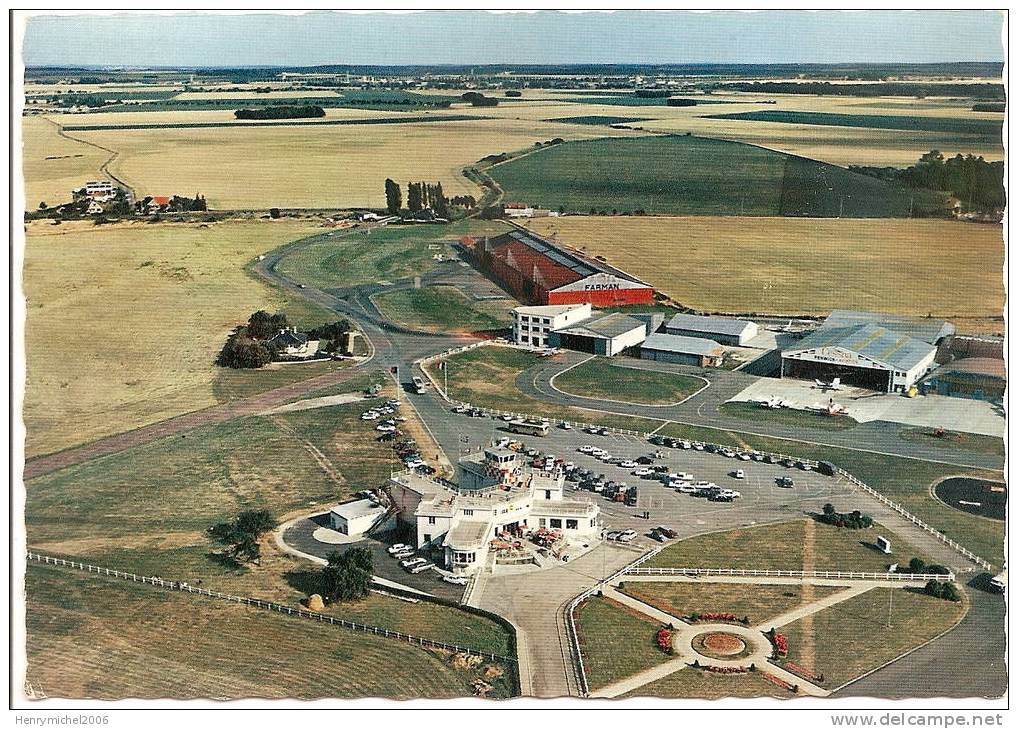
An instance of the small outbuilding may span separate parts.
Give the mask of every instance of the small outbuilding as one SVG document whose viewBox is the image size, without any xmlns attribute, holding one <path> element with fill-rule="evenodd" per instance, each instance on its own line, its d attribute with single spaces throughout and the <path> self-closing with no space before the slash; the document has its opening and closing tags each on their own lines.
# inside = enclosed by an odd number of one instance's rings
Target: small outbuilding
<svg viewBox="0 0 1018 729">
<path fill-rule="evenodd" d="M 384 517 L 386 511 L 383 506 L 370 499 L 361 499 L 334 506 L 330 512 L 330 524 L 333 529 L 351 537 L 359 537 L 363 535 Z"/>
<path fill-rule="evenodd" d="M 726 346 L 743 346 L 757 335 L 759 331 L 758 325 L 750 321 L 714 316 L 706 316 L 686 314 L 675 314 L 665 325 L 666 333 L 671 335 L 709 339 Z"/>
<path fill-rule="evenodd" d="M 725 350 L 718 342 L 708 339 L 655 333 L 649 335 L 641 346 L 640 355 L 642 359 L 703 367 L 716 367 L 722 364 Z"/>
</svg>

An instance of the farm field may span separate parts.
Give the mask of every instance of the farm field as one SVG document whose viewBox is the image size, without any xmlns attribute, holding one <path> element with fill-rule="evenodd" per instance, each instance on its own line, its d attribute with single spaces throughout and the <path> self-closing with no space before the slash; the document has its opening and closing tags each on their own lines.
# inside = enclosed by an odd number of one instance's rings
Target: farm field
<svg viewBox="0 0 1018 729">
<path fill-rule="evenodd" d="M 309 309 L 306 304 L 291 301 L 245 273 L 242 267 L 258 254 L 317 229 L 313 222 L 284 220 L 268 224 L 261 221 L 226 221 L 203 228 L 193 224 L 132 224 L 97 227 L 87 223 L 61 225 L 33 224 L 27 234 L 23 282 L 27 303 L 26 340 L 27 371 L 24 416 L 28 432 L 26 450 L 29 457 L 48 453 L 217 403 L 215 384 L 220 375 L 212 364 L 228 333 L 257 309 L 286 310 L 296 322 L 320 323 L 327 313 Z"/>
<path fill-rule="evenodd" d="M 590 690 L 596 690 L 671 659 L 655 645 L 655 634 L 660 625 L 644 615 L 606 598 L 594 596 L 582 603 L 575 612 L 576 627 Z"/>
<path fill-rule="evenodd" d="M 70 201 L 72 190 L 91 180 L 108 179 L 99 169 L 110 156 L 109 152 L 60 136 L 58 126 L 37 116 L 23 119 L 23 145 L 22 149 L 26 210 L 34 210 L 43 202 L 50 206 Z"/>
<path fill-rule="evenodd" d="M 615 365 L 607 358 L 592 358 L 554 377 L 554 386 L 568 393 L 590 398 L 621 400 L 627 402 L 652 405 L 672 404 L 683 400 L 707 385 L 698 377 L 631 368 Z"/>
<path fill-rule="evenodd" d="M 74 574 L 57 568 L 30 566 L 26 576 L 27 679 L 51 698 L 247 698 L 301 698 L 382 696 L 400 698 L 469 696 L 473 671 L 453 668 L 436 653 L 390 640 L 229 604 Z M 313 670 L 306 670 L 310 645 L 318 659 Z"/>
<path fill-rule="evenodd" d="M 647 567 L 668 567 L 803 570 L 803 546 L 807 527 L 812 529 L 815 556 L 813 569 L 870 572 L 886 572 L 889 562 L 886 556 L 870 546 L 880 531 L 879 524 L 867 530 L 847 530 L 815 522 L 810 526 L 804 518 L 781 523 L 743 528 L 699 536 L 683 540 L 666 548 L 646 563 Z M 914 555 L 929 563 L 927 556 L 905 543 L 898 546 L 895 561 L 906 563 Z M 859 505 L 865 514 L 864 504 Z"/>
<path fill-rule="evenodd" d="M 424 273 L 439 264 L 432 259 L 435 254 L 443 254 L 447 259 L 453 254 L 448 245 L 466 235 L 498 234 L 507 230 L 506 225 L 499 221 L 462 220 L 448 225 L 407 225 L 355 230 L 336 234 L 324 233 L 280 262 L 279 271 L 292 279 L 325 289 L 349 287 L 399 279 Z"/>
<path fill-rule="evenodd" d="M 603 255 L 610 263 L 647 281 L 679 303 L 705 312 L 766 313 L 778 315 L 825 314 L 838 307 L 950 319 L 963 332 L 1003 332 L 1000 314 L 1004 305 L 1002 232 L 1000 226 L 933 220 L 818 220 L 761 218 L 750 220 L 720 217 L 629 218 L 571 217 L 532 220 L 529 227 L 546 236 L 556 232 L 561 241 L 589 255 Z"/>
<path fill-rule="evenodd" d="M 489 154 L 531 147 L 534 143 L 558 136 L 574 139 L 633 133 L 585 125 L 567 126 L 534 122 L 478 119 L 435 123 L 377 124 L 367 131 L 361 126 L 306 125 L 250 128 L 111 130 L 74 133 L 76 137 L 119 152 L 110 170 L 144 195 L 178 191 L 200 191 L 215 209 L 360 207 L 384 207 L 384 179 L 442 181 L 446 195 L 478 194 L 477 188 L 460 174 L 463 168 Z"/>
<path fill-rule="evenodd" d="M 911 211 L 937 211 L 943 206 L 943 197 L 935 193 L 915 191 L 820 162 L 793 157 L 757 146 L 702 137 L 669 135 L 623 139 L 586 140 L 550 147 L 492 167 L 488 173 L 505 190 L 508 199 L 526 200 L 542 207 L 570 212 L 631 212 L 642 210 L 652 214 L 733 216 L 852 217 L 908 217 Z"/>
<path fill-rule="evenodd" d="M 462 331 L 468 332 L 508 328 L 509 308 L 505 303 L 476 301 L 469 298 L 454 286 L 436 285 L 418 289 L 406 288 L 376 295 L 373 300 L 388 320 L 408 327 L 436 331 Z"/>
<path fill-rule="evenodd" d="M 625 583 L 623 592 L 674 616 L 680 617 L 708 612 L 731 612 L 740 617 L 748 616 L 751 624 L 758 624 L 797 607 L 800 603 L 816 601 L 843 589 L 836 587 L 813 586 L 808 601 L 802 593 L 802 586 L 724 583 L 700 584 L 630 580 Z"/>
<path fill-rule="evenodd" d="M 957 623 L 963 616 L 967 608 L 966 601 L 955 603 L 926 595 L 917 590 L 907 589 L 877 588 L 785 626 L 780 631 L 789 638 L 789 660 L 825 676 L 825 687 L 835 688 L 856 677 L 883 664 L 937 636 Z"/>
<path fill-rule="evenodd" d="M 841 114 L 817 112 L 771 111 L 754 111 L 716 115 L 711 118 L 724 119 L 848 127 L 880 128 L 913 131 L 931 131 L 978 136 L 980 142 L 991 143 L 1000 137 L 1002 132 L 1001 119 L 975 117 L 961 118 L 933 116 L 906 116 L 875 114 Z"/>
</svg>

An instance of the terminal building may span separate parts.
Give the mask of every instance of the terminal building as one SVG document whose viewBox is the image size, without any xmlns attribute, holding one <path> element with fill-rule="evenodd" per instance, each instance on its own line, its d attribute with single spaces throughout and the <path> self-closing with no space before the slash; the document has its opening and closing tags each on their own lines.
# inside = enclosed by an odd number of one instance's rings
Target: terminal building
<svg viewBox="0 0 1018 729">
<path fill-rule="evenodd" d="M 744 346 L 759 333 L 758 325 L 753 322 L 714 316 L 706 316 L 686 314 L 675 314 L 665 325 L 666 334 L 677 336 L 709 339 L 717 343 L 728 346 Z"/>
<path fill-rule="evenodd" d="M 512 312 L 512 321 L 513 341 L 518 344 L 540 348 L 549 347 L 548 338 L 551 332 L 592 318 L 592 310 L 589 303 L 575 305 L 533 306 L 516 307 Z"/>
<path fill-rule="evenodd" d="M 599 260 L 589 259 L 552 241 L 525 230 L 517 229 L 495 237 L 465 238 L 461 241 L 465 251 L 479 269 L 487 273 L 520 302 L 533 305 L 562 305 L 586 303 L 603 307 L 653 303 L 654 290 L 652 286 Z"/>
<path fill-rule="evenodd" d="M 606 313 L 594 311 L 588 303 L 571 305 L 527 306 L 515 308 L 512 313 L 513 342 L 520 345 L 538 348 L 562 348 L 605 356 L 613 356 L 638 345 L 646 338 L 647 332 L 660 324 L 660 314 L 636 314 Z"/>
<path fill-rule="evenodd" d="M 497 548 L 507 540 L 518 539 L 538 530 L 551 534 L 565 542 L 594 540 L 599 537 L 601 528 L 600 507 L 595 503 L 563 497 L 564 473 L 559 467 L 549 472 L 525 466 L 516 452 L 506 448 L 490 447 L 483 452 L 463 459 L 459 465 L 461 482 L 459 486 L 410 471 L 393 475 L 389 489 L 402 523 L 414 529 L 417 549 L 427 546 L 441 547 L 444 555 L 445 568 L 456 573 L 468 574 L 483 568 L 490 558 L 498 560 Z"/>
<path fill-rule="evenodd" d="M 953 326 L 947 322 L 931 319 L 915 319 L 903 316 L 845 310 L 839 310 L 832 313 L 818 329 L 781 353 L 781 376 L 802 379 L 841 380 L 842 384 L 890 393 L 905 393 L 935 368 L 938 346 L 942 340 L 955 332 Z"/>
</svg>

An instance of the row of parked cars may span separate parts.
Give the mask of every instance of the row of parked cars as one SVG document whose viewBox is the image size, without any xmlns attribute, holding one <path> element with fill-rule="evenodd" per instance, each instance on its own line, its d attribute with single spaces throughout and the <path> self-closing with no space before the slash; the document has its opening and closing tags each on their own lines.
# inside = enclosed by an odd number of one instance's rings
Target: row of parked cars
<svg viewBox="0 0 1018 729">
<path fill-rule="evenodd" d="M 423 557 L 415 556 L 416 550 L 410 545 L 398 543 L 387 548 L 388 553 L 395 559 L 399 560 L 400 566 L 410 574 L 419 574 L 426 571 L 436 569 L 435 565 Z M 442 578 L 445 582 L 458 585 L 466 585 L 467 578 L 458 575 L 443 574 Z"/>
<path fill-rule="evenodd" d="M 813 470 L 813 464 L 807 461 L 788 458 L 782 458 L 776 455 L 764 453 L 757 451 L 739 451 L 723 446 L 654 435 L 649 438 L 650 442 L 656 445 L 672 448 L 693 449 L 721 455 L 725 457 L 746 461 L 754 461 L 781 465 L 788 468 L 798 468 L 807 472 Z"/>
</svg>

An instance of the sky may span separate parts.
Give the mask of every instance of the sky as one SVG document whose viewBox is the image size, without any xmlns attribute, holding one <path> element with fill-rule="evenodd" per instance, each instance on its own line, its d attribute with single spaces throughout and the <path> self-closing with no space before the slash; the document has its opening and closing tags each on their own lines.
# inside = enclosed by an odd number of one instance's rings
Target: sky
<svg viewBox="0 0 1018 729">
<path fill-rule="evenodd" d="M 263 14 L 235 15 L 187 13 L 154 16 L 137 14 L 38 16 L 28 18 L 22 55 L 25 65 L 204 66 L 356 64 L 399 65 L 417 64 L 716 63 L 866 63 L 972 61 L 1003 61 L 1001 34 L 1003 14 L 992 11 L 771 11 L 755 12 L 676 12 L 490 13 L 478 11 L 439 11 L 403 14 L 314 12 L 298 15 Z"/>
</svg>

